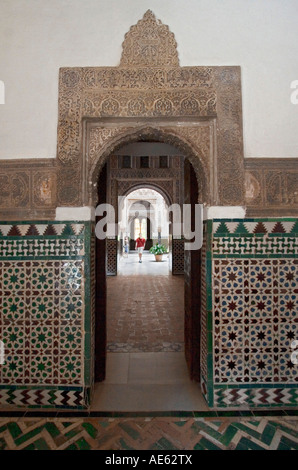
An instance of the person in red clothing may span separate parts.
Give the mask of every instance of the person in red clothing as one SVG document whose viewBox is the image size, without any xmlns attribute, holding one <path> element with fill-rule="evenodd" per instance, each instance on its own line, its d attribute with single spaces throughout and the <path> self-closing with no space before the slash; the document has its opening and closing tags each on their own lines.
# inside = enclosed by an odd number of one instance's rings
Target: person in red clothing
<svg viewBox="0 0 298 470">
<path fill-rule="evenodd" d="M 142 255 L 145 245 L 145 240 L 146 239 L 142 238 L 142 234 L 140 233 L 138 238 L 136 239 L 135 248 L 137 251 L 138 249 L 139 259 L 139 263 L 142 263 Z"/>
</svg>

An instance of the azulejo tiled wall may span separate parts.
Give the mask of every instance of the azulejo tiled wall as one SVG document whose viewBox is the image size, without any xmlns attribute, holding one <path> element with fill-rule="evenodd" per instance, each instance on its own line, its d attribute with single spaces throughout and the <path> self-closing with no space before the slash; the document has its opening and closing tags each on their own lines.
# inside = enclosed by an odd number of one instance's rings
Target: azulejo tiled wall
<svg viewBox="0 0 298 470">
<path fill-rule="evenodd" d="M 206 293 L 202 312 L 205 335 L 202 342 L 202 386 L 209 405 L 215 407 L 248 406 L 294 406 L 298 404 L 298 367 L 292 359 L 293 341 L 298 340 L 298 321 L 297 312 L 298 274 L 297 243 L 298 221 L 292 218 L 272 219 L 221 220 L 207 221 L 205 235 L 204 254 Z"/>
<path fill-rule="evenodd" d="M 292 342 L 298 339 L 297 296 L 297 243 L 298 221 L 292 218 L 284 219 L 215 220 L 205 222 L 204 242 L 202 252 L 202 330 L 201 353 L 202 388 L 209 407 L 260 406 L 297 406 L 298 400 L 297 386 L 298 368 L 292 361 Z M 93 227 L 91 222 L 0 222 L 0 338 L 5 347 L 5 363 L 0 365 L 0 405 L 84 408 L 88 406 L 93 385 L 94 350 L 94 278 Z"/>
<path fill-rule="evenodd" d="M 0 338 L 5 348 L 5 363 L 0 366 L 0 404 L 8 404 L 24 406 L 84 407 L 88 401 L 88 397 L 91 385 L 91 373 L 92 361 L 90 333 L 91 328 L 90 293 L 90 249 L 91 231 L 90 223 L 70 222 L 46 222 L 0 222 Z"/>
</svg>

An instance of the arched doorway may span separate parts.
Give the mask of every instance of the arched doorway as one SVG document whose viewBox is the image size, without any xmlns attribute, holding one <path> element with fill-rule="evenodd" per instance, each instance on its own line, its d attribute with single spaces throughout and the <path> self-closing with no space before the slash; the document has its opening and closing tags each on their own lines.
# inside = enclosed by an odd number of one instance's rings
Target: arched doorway
<svg viewBox="0 0 298 470">
<path fill-rule="evenodd" d="M 183 258 L 183 265 L 185 260 L 186 269 L 184 273 L 185 279 L 183 290 L 181 294 L 184 298 L 184 290 L 186 300 L 184 301 L 185 311 L 181 327 L 184 332 L 185 355 L 191 380 L 199 381 L 200 357 L 199 359 L 200 311 L 200 306 L 198 286 L 200 282 L 198 268 L 200 261 L 200 253 L 196 257 L 191 253 Z M 101 280 L 96 284 L 101 293 L 97 300 L 96 311 L 96 342 L 95 380 L 100 381 L 105 380 L 105 369 L 106 363 L 105 359 L 107 350 L 107 322 L 106 299 L 102 298 L 103 286 L 107 284 L 103 274 L 105 255 L 105 248 L 102 242 L 97 242 L 97 278 Z M 196 204 L 199 200 L 199 193 L 196 175 L 192 165 L 188 159 L 183 158 L 183 170 L 180 176 L 183 189 L 183 198 L 179 199 L 181 204 L 185 202 L 192 205 Z M 106 202 L 106 195 L 104 196 L 107 187 L 111 182 L 107 173 L 107 165 L 105 164 L 100 173 L 98 183 L 98 193 L 99 197 L 98 202 Z M 158 185 L 161 181 L 154 181 L 154 176 L 151 181 L 146 183 L 146 186 L 154 187 L 154 184 Z M 133 189 L 142 187 L 142 180 L 136 183 L 134 179 L 133 185 Z M 145 203 L 144 207 L 147 211 L 148 207 Z M 143 201 L 138 197 L 137 202 Z M 170 240 L 175 243 L 177 240 Z"/>
<path fill-rule="evenodd" d="M 145 250 L 149 250 L 156 242 L 163 243 L 168 249 L 169 243 L 169 232 L 168 215 L 169 199 L 165 193 L 151 182 L 151 184 L 146 183 L 135 185 L 124 194 L 123 199 L 119 225 L 120 239 L 120 254 L 121 252 L 122 242 L 126 236 L 129 241 L 129 249 L 133 250 L 135 245 L 135 241 L 139 233 L 141 232 L 146 241 Z"/>
<path fill-rule="evenodd" d="M 244 172 L 241 83 L 241 71 L 239 66 L 196 66 L 180 67 L 176 41 L 168 26 L 157 20 L 151 11 L 147 11 L 142 19 L 128 31 L 124 40 L 120 65 L 116 67 L 73 67 L 60 69 L 59 84 L 59 104 L 57 150 L 57 207 L 94 207 L 97 203 L 97 191 L 99 174 L 109 156 L 117 149 L 126 144 L 137 141 L 162 142 L 177 147 L 192 164 L 198 185 L 199 202 L 205 204 L 207 218 L 213 218 L 213 206 L 234 206 L 238 209 L 245 205 L 244 194 Z M 202 288 L 204 322 L 208 324 L 202 333 L 203 390 L 209 402 L 213 404 L 213 371 L 211 362 L 214 333 L 210 319 L 212 303 L 207 293 L 213 275 L 210 261 L 206 255 L 210 223 L 206 231 L 204 255 L 204 284 Z M 88 328 L 85 344 L 84 368 L 85 374 L 82 380 L 83 387 L 92 389 L 93 381 L 90 353 L 94 345 L 94 303 L 95 294 L 87 294 L 88 305 L 91 298 L 90 308 L 86 310 L 85 323 Z M 96 291 L 96 296 L 102 297 L 102 304 L 104 309 L 104 280 Z M 91 292 L 95 279 L 91 276 Z M 157 42 L 152 45 L 152 34 Z"/>
<path fill-rule="evenodd" d="M 198 185 L 199 202 L 206 205 L 206 217 L 211 220 L 215 214 L 223 214 L 226 207 L 234 207 L 243 217 L 243 207 L 245 207 L 241 80 L 241 70 L 239 66 L 180 66 L 176 40 L 169 27 L 156 18 L 152 11 L 147 11 L 142 19 L 129 30 L 124 39 L 119 67 L 62 67 L 59 72 L 59 94 L 56 173 L 57 177 L 57 213 L 66 207 L 79 208 L 79 213 L 88 206 L 90 219 L 93 207 L 97 204 L 98 179 L 107 159 L 115 150 L 133 142 L 162 142 L 180 149 L 184 156 L 191 162 Z M 204 237 L 204 271 L 202 291 L 204 298 L 202 311 L 205 327 L 202 333 L 202 374 L 204 395 L 212 407 L 214 398 L 212 359 L 214 354 L 213 304 L 208 291 L 214 275 L 211 264 L 209 236 L 212 232 L 212 224 L 208 222 Z M 86 403 L 93 386 L 93 357 L 90 353 L 94 346 L 94 303 L 94 297 L 102 297 L 102 305 L 104 309 L 104 279 L 94 295 L 93 257 L 91 253 L 94 246 L 88 239 L 91 263 L 86 264 L 90 282 L 86 289 L 86 311 L 83 319 L 86 330 L 81 384 L 86 392 Z"/>
</svg>

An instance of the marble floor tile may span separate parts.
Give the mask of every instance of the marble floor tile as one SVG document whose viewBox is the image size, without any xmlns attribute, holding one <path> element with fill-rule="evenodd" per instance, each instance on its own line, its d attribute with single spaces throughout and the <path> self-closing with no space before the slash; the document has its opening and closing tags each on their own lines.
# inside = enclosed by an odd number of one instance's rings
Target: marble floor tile
<svg viewBox="0 0 298 470">
<path fill-rule="evenodd" d="M 104 382 L 96 383 L 91 407 L 91 411 L 142 411 L 146 412 L 155 411 L 188 411 L 195 410 L 199 411 L 208 410 L 198 383 L 192 382 L 189 378 L 184 353 L 150 352 L 152 353 L 109 353 L 107 359 L 107 378 Z"/>
</svg>

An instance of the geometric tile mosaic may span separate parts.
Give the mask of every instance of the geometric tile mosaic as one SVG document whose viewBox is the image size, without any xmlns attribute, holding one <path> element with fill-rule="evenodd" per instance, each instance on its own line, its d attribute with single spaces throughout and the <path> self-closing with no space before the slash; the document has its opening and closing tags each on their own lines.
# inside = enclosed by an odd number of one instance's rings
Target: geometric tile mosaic
<svg viewBox="0 0 298 470">
<path fill-rule="evenodd" d="M 206 309 L 204 320 L 207 339 L 207 349 L 202 369 L 204 381 L 203 385 L 209 404 L 216 407 L 237 406 L 298 406 L 297 388 L 298 378 L 298 367 L 293 358 L 293 342 L 298 339 L 298 271 L 297 244 L 298 224 L 295 219 L 246 219 L 244 220 L 219 220 L 209 223 L 205 244 L 207 248 L 205 256 L 206 271 L 204 282 L 207 282 L 207 296 L 201 314 Z"/>
<path fill-rule="evenodd" d="M 178 239 L 173 237 L 172 242 L 172 273 L 175 274 L 184 274 L 184 243 L 185 243 L 184 239 Z"/>
<path fill-rule="evenodd" d="M 230 235 L 232 234 L 236 235 L 237 234 L 255 234 L 259 233 L 263 234 L 267 233 L 274 234 L 279 234 L 279 233 L 291 235 L 297 233 L 297 223 L 295 219 L 282 219 L 278 220 L 274 219 L 250 219 L 236 220 L 237 219 L 229 221 L 230 220 L 213 221 L 213 235 L 220 236 L 226 234 Z"/>
<path fill-rule="evenodd" d="M 117 239 L 107 238 L 106 241 L 106 274 L 109 275 L 116 275 L 117 273 L 117 249 L 118 241 Z"/>
<path fill-rule="evenodd" d="M 213 222 L 213 256 L 220 257 L 228 256 L 237 258 L 251 256 L 258 257 L 271 256 L 276 257 L 280 256 L 287 257 L 293 257 L 297 256 L 297 245 L 298 223 L 293 219 L 269 221 L 267 220 L 232 221 L 234 222 L 222 221 Z"/>
<path fill-rule="evenodd" d="M 214 256 L 228 256 L 236 258 L 249 256 L 262 257 L 265 255 L 270 256 L 270 255 L 275 256 L 293 257 L 297 255 L 297 239 L 294 237 L 270 237 L 263 238 L 259 237 L 240 236 L 236 237 L 220 237 L 214 238 L 213 247 Z"/>
<path fill-rule="evenodd" d="M 52 386 L 40 388 L 31 388 L 27 386 L 17 386 L 13 387 L 5 386 L 1 386 L 0 393 L 0 403 L 3 405 L 11 405 L 19 407 L 25 407 L 63 408 L 83 408 L 88 402 L 87 398 L 82 387 L 56 387 Z"/>
<path fill-rule="evenodd" d="M 90 262 L 86 255 L 87 224 L 63 223 L 38 223 L 30 224 L 10 223 L 0 225 L 0 339 L 4 342 L 5 354 L 5 363 L 0 366 L 0 403 L 60 406 L 61 402 L 70 406 L 76 406 L 84 403 L 84 394 L 86 359 L 86 346 L 83 333 L 86 329 L 85 308 L 85 297 L 87 286 L 85 279 L 85 271 Z M 75 387 L 73 391 L 66 387 Z"/>
<path fill-rule="evenodd" d="M 294 219 L 239 220 L 207 222 L 202 253 L 202 331 L 201 351 L 202 388 L 209 405 L 217 407 L 238 406 L 297 406 L 297 365 L 293 363 L 291 343 L 297 338 L 297 240 L 298 224 Z M 90 249 L 90 226 L 85 223 L 57 222 L 25 224 L 12 222 L 0 224 L 0 338 L 5 344 L 5 364 L 0 366 L 0 403 L 33 406 L 59 406 L 79 407 L 87 404 L 93 356 L 91 350 L 94 340 L 91 329 L 93 325 L 91 312 L 94 296 L 90 298 L 90 271 L 93 260 Z M 90 339 L 88 347 L 85 332 Z"/>
<path fill-rule="evenodd" d="M 214 389 L 214 404 L 215 408 L 222 408 L 226 407 L 231 408 L 240 406 L 241 407 L 277 407 L 282 408 L 285 406 L 298 407 L 298 394 L 297 387 L 287 388 L 280 386 L 276 388 L 267 387 L 267 388 L 254 387 L 246 388 L 245 386 L 241 388 L 226 388 L 215 386 Z"/>
<path fill-rule="evenodd" d="M 207 384 L 206 384 L 210 375 L 208 369 L 208 354 L 212 356 L 213 354 L 211 347 L 209 345 L 209 352 L 208 349 L 208 337 L 213 335 L 208 332 L 208 328 L 213 328 L 208 319 L 208 315 L 212 317 L 212 311 L 208 313 L 208 290 L 210 296 L 211 290 L 211 285 L 208 285 L 207 266 L 207 257 L 208 255 L 206 243 L 206 234 L 204 235 L 201 253 L 201 387 L 203 394 L 208 402 Z M 213 379 L 211 376 L 211 381 L 213 387 Z M 206 223 L 205 226 L 206 229 Z"/>
<path fill-rule="evenodd" d="M 82 362 L 83 358 L 82 329 L 83 314 L 82 309 L 82 274 L 84 267 L 83 261 L 43 261 L 0 261 L 0 278 L 4 280 L 0 287 L 0 293 L 1 299 L 0 336 L 5 345 L 5 364 L 0 367 L 0 380 L 2 384 L 54 384 L 58 385 L 65 384 L 82 385 Z"/>
<path fill-rule="evenodd" d="M 48 258 L 59 257 L 64 256 L 65 258 L 84 255 L 84 224 L 64 223 L 34 224 L 1 224 L 0 226 L 0 259 L 4 259 L 8 258 L 12 259 L 27 258 L 25 259 Z"/>
<path fill-rule="evenodd" d="M 51 222 L 47 223 L 32 223 L 28 224 L 16 223 L 0 223 L 0 236 L 7 237 L 11 237 L 48 236 L 67 236 L 75 235 L 77 236 L 83 233 L 85 225 L 82 223 L 59 223 Z"/>
<path fill-rule="evenodd" d="M 298 299 L 295 288 L 298 284 L 298 260 L 281 259 L 277 260 L 268 259 L 264 260 L 244 259 L 239 260 L 231 259 L 220 260 L 216 259 L 213 263 L 214 281 L 213 309 L 214 315 L 214 383 L 288 383 L 298 382 L 298 369 L 291 360 L 292 349 L 291 344 L 298 336 Z"/>
<path fill-rule="evenodd" d="M 170 450 L 175 452 L 205 450 L 298 450 L 297 419 L 292 417 L 267 417 L 236 417 L 214 418 L 144 417 L 126 418 L 90 417 L 86 418 L 70 417 L 59 418 L 31 417 L 18 419 L 12 418 L 0 418 L 0 450 L 92 450 L 125 451 L 149 450 L 163 453 Z M 196 454 L 192 454 L 190 462 L 195 463 Z M 158 455 L 152 454 L 157 461 Z M 104 464 L 105 455 L 102 459 Z M 145 453 L 141 458 L 146 457 Z"/>
</svg>

